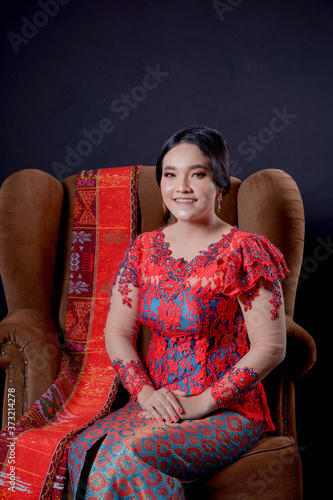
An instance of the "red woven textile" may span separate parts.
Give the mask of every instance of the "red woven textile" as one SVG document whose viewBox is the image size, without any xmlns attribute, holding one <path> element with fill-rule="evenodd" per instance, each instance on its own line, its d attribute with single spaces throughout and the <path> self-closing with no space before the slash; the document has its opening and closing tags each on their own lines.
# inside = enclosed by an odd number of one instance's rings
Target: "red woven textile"
<svg viewBox="0 0 333 500">
<path fill-rule="evenodd" d="M 123 253 L 136 234 L 136 195 L 139 167 L 122 167 L 81 172 L 77 179 L 72 246 L 71 269 L 65 336 L 65 345 L 57 378 L 53 384 L 14 426 L 3 430 L 0 435 L 0 484 L 1 498 L 19 500 L 23 498 L 51 500 L 61 499 L 67 466 L 68 447 L 79 431 L 109 413 L 117 391 L 118 379 L 105 350 L 104 329 L 112 283 Z"/>
</svg>

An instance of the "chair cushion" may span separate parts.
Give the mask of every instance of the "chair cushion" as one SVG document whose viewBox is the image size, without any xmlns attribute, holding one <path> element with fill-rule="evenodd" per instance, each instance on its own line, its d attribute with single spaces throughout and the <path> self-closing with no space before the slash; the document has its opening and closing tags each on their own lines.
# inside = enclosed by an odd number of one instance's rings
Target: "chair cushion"
<svg viewBox="0 0 333 500">
<path fill-rule="evenodd" d="M 297 444 L 291 436 L 273 436 L 262 438 L 252 449 L 243 455 L 235 462 L 213 474 L 186 487 L 186 499 L 191 500 L 245 500 L 276 500 L 281 499 L 300 500 L 302 488 L 301 483 L 301 464 Z"/>
</svg>

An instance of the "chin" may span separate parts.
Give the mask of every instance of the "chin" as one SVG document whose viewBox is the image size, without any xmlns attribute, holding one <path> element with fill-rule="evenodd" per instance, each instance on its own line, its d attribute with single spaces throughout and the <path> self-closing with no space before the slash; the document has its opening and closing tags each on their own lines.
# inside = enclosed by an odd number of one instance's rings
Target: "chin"
<svg viewBox="0 0 333 500">
<path fill-rule="evenodd" d="M 196 216 L 187 212 L 183 212 L 182 210 L 175 210 L 173 213 L 174 216 L 179 220 L 190 221 L 188 220 L 196 219 Z"/>
</svg>

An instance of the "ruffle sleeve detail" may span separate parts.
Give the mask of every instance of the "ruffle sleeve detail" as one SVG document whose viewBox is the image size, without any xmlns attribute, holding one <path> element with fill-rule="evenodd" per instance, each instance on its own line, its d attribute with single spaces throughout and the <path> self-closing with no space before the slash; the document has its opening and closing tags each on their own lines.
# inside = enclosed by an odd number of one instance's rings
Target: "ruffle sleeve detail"
<svg viewBox="0 0 333 500">
<path fill-rule="evenodd" d="M 228 296 L 236 298 L 243 294 L 246 298 L 245 302 L 245 310 L 251 309 L 253 301 L 258 294 L 259 287 L 264 282 L 265 288 L 272 292 L 273 297 L 270 302 L 274 306 L 271 312 L 273 320 L 279 316 L 278 310 L 282 303 L 282 297 L 280 285 L 288 271 L 284 258 L 280 250 L 275 246 L 264 236 L 243 233 L 243 237 L 234 239 L 231 243 L 232 246 L 228 261 L 224 269 L 224 288 L 223 293 Z"/>
</svg>

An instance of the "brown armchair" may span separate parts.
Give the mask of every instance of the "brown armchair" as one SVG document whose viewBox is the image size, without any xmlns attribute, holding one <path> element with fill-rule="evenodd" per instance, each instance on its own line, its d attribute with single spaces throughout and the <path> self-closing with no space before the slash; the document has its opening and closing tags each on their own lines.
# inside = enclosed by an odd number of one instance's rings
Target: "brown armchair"
<svg viewBox="0 0 333 500">
<path fill-rule="evenodd" d="M 9 313 L 0 324 L 0 368 L 6 370 L 5 394 L 9 388 L 15 388 L 16 400 L 16 418 L 20 417 L 55 380 L 59 366 L 61 333 L 64 329 L 68 289 L 71 242 L 76 176 L 69 177 L 62 184 L 49 174 L 38 170 L 24 170 L 13 174 L 4 182 L 0 192 L 0 269 Z M 302 471 L 296 438 L 294 380 L 307 372 L 315 361 L 315 345 L 310 335 L 293 321 L 295 296 L 303 252 L 304 232 L 303 204 L 296 184 L 290 176 L 281 170 L 269 169 L 254 173 L 243 182 L 233 177 L 231 191 L 224 197 L 219 214 L 224 220 L 246 231 L 265 235 L 283 251 L 290 271 L 283 284 L 285 301 L 288 341 L 286 360 L 266 378 L 264 383 L 273 420 L 276 426 L 276 435 L 261 438 L 257 445 L 235 462 L 211 476 L 188 487 L 186 493 L 188 499 L 234 500 L 281 499 L 297 500 L 302 498 Z M 167 222 L 169 214 L 164 214 L 160 192 L 155 180 L 155 167 L 143 167 L 140 174 L 138 187 L 139 221 L 139 232 L 152 230 Z M 143 328 L 140 345 L 141 356 L 145 355 L 150 333 Z M 64 498 L 73 498 L 69 482 Z M 8 411 L 5 397 L 3 410 L 4 422 Z"/>
</svg>

